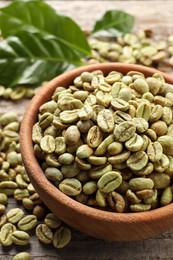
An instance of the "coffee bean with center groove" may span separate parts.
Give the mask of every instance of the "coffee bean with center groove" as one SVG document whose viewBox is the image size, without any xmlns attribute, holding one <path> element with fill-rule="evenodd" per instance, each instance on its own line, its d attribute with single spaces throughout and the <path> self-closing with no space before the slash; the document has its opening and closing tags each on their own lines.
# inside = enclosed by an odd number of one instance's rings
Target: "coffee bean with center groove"
<svg viewBox="0 0 173 260">
<path fill-rule="evenodd" d="M 124 142 L 130 139 L 134 134 L 136 130 L 135 124 L 131 121 L 127 121 L 120 123 L 121 124 L 115 126 L 114 132 L 114 136 L 117 141 Z"/>
<path fill-rule="evenodd" d="M 116 189 L 117 188 L 118 188 L 122 181 L 122 177 L 120 173 L 116 171 L 112 171 L 105 173 L 98 181 L 97 185 L 98 185 L 99 190 L 105 193 L 108 193 Z"/>
<path fill-rule="evenodd" d="M 18 222 L 18 228 L 23 231 L 27 231 L 34 228 L 37 224 L 37 220 L 36 216 L 32 215 L 27 215 Z"/>
<path fill-rule="evenodd" d="M 69 229 L 66 227 L 61 226 L 61 227 L 58 228 L 55 233 L 53 239 L 53 244 L 55 248 L 62 248 L 68 244 L 70 242 L 71 238 L 71 233 L 70 229 Z"/>
<path fill-rule="evenodd" d="M 100 128 L 103 132 L 110 133 L 113 131 L 114 127 L 114 118 L 112 113 L 109 109 L 105 109 L 100 112 L 99 113 L 97 119 L 97 123 Z"/>
<path fill-rule="evenodd" d="M 53 239 L 53 234 L 50 228 L 45 224 L 39 224 L 36 229 L 36 235 L 40 241 L 44 243 L 44 244 L 48 244 L 52 243 Z"/>
<path fill-rule="evenodd" d="M 137 152 L 131 155 L 127 160 L 127 165 L 130 169 L 135 170 L 135 171 L 140 170 L 145 167 L 148 162 L 148 156 L 144 151 L 140 151 L 138 152 Z"/>
<path fill-rule="evenodd" d="M 82 189 L 82 185 L 81 184 L 77 179 L 73 178 L 68 178 L 64 179 L 64 180 L 60 182 L 59 187 L 60 190 L 67 195 L 71 196 L 75 196 L 81 193 Z"/>
<path fill-rule="evenodd" d="M 29 243 L 30 237 L 31 236 L 27 235 L 29 234 L 23 231 L 22 231 L 17 230 L 13 232 L 12 235 L 12 240 L 14 244 L 19 245 L 27 245 Z"/>
</svg>

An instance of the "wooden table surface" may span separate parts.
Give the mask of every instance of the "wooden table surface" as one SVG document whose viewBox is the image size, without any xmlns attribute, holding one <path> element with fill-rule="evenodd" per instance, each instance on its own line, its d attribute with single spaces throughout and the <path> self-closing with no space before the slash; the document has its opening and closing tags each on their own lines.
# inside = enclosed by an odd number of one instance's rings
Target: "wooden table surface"
<svg viewBox="0 0 173 260">
<path fill-rule="evenodd" d="M 33 236 L 30 245 L 22 248 L 22 251 L 29 251 L 33 260 L 67 260 L 65 259 L 74 260 L 108 260 L 113 259 L 122 260 L 131 259 L 135 260 L 139 259 L 141 260 L 162 259 L 167 260 L 173 259 L 173 229 L 157 237 L 135 242 L 112 242 L 103 240 L 99 240 L 73 230 L 72 231 L 72 241 L 63 249 L 54 249 L 53 246 L 48 246 L 41 244 L 35 236 Z M 142 29 L 152 29 L 157 38 L 164 39 L 170 34 L 173 33 L 173 0 L 155 1 L 91 1 L 55 1 L 46 1 L 60 12 L 73 18 L 83 29 L 92 28 L 94 23 L 106 10 L 115 9 L 122 9 L 136 16 L 135 30 Z M 0 114 L 10 110 L 15 111 L 21 116 L 27 105 L 28 101 L 24 100 L 20 101 L 15 104 L 9 101 L 0 100 Z M 0 246 L 0 260 L 11 260 L 13 255 L 21 251 L 21 247 L 14 246 L 3 248 L 5 247 Z M 16 206 L 15 202 L 11 199 L 8 207 L 12 208 Z M 4 1 L 0 0 L 0 6 L 6 5 L 9 1 Z M 167 72 L 172 74 L 173 69 L 165 68 Z"/>
</svg>

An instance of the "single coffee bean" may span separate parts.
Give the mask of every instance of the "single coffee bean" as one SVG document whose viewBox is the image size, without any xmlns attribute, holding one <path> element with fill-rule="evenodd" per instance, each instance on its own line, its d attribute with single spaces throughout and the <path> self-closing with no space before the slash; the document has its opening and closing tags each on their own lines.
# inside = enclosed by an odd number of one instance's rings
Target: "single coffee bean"
<svg viewBox="0 0 173 260">
<path fill-rule="evenodd" d="M 137 178 L 132 178 L 129 182 L 129 188 L 133 191 L 139 191 L 147 189 L 152 189 L 154 186 L 154 181 L 153 183 L 152 179 L 148 178 L 139 177 Z"/>
<path fill-rule="evenodd" d="M 142 147 L 144 142 L 142 137 L 139 135 L 135 133 L 130 139 L 125 142 L 125 147 L 130 151 L 135 152 L 139 151 Z"/>
<path fill-rule="evenodd" d="M 12 240 L 12 234 L 15 230 L 16 232 L 16 228 L 13 224 L 9 223 L 7 223 L 3 226 L 2 227 L 0 232 L 1 242 L 3 246 L 8 246 L 12 245 L 13 241 Z"/>
<path fill-rule="evenodd" d="M 148 162 L 148 156 L 145 152 L 141 151 L 142 152 L 137 152 L 131 155 L 127 160 L 127 166 L 131 169 L 136 171 L 140 170 L 146 166 Z"/>
<path fill-rule="evenodd" d="M 119 172 L 114 171 L 110 171 L 110 172 L 105 173 L 99 180 L 97 184 L 99 189 L 101 189 L 99 190 L 105 193 L 108 193 L 116 189 L 117 188 L 118 188 L 122 181 L 122 177 Z"/>
<path fill-rule="evenodd" d="M 147 149 L 147 153 L 149 158 L 151 162 L 155 162 L 160 160 L 162 156 L 163 152 L 163 150 L 162 146 L 159 142 L 155 141 L 157 142 L 151 143 L 149 144 Z"/>
<path fill-rule="evenodd" d="M 62 222 L 58 217 L 56 217 L 54 213 L 51 213 L 47 214 L 44 220 L 45 224 L 50 228 L 53 229 L 57 228 L 61 226 Z"/>
<path fill-rule="evenodd" d="M 13 260 L 31 260 L 30 254 L 27 252 L 21 252 L 17 254 L 13 257 Z"/>
<path fill-rule="evenodd" d="M 18 228 L 23 231 L 27 231 L 34 228 L 37 224 L 37 220 L 36 216 L 32 215 L 27 215 L 18 222 Z"/>
<path fill-rule="evenodd" d="M 55 140 L 52 136 L 48 135 L 44 136 L 41 140 L 40 145 L 42 150 L 47 153 L 51 153 L 54 152 L 55 148 Z"/>
<path fill-rule="evenodd" d="M 45 244 L 50 244 L 53 240 L 53 234 L 50 228 L 45 224 L 39 224 L 36 229 L 36 235 L 40 241 L 44 243 Z"/>
<path fill-rule="evenodd" d="M 138 204 L 130 205 L 130 210 L 133 212 L 142 212 L 150 210 L 151 206 L 152 205 L 147 204 L 149 205 L 141 203 L 140 203 Z"/>
<path fill-rule="evenodd" d="M 127 121 L 120 123 L 121 124 L 115 126 L 114 133 L 115 138 L 117 141 L 124 142 L 128 140 L 132 137 L 136 130 L 135 124 L 131 121 Z"/>
<path fill-rule="evenodd" d="M 99 146 L 103 139 L 103 136 L 101 131 L 98 126 L 95 126 L 91 127 L 87 135 L 87 144 L 92 148 L 97 148 L 95 147 Z"/>
<path fill-rule="evenodd" d="M 82 190 L 82 186 L 81 184 L 77 179 L 73 178 L 67 178 L 63 180 L 59 185 L 59 189 L 64 193 L 67 195 L 71 196 L 75 196 L 79 194 L 80 194 L 80 193 Z"/>
<path fill-rule="evenodd" d="M 107 201 L 109 205 L 115 212 L 119 212 L 120 213 L 124 212 L 125 208 L 125 202 L 123 196 L 118 193 L 114 191 L 110 193 L 109 194 L 107 197 Z"/>
<path fill-rule="evenodd" d="M 173 187 L 169 186 L 167 187 L 163 190 L 163 191 L 161 195 L 160 202 L 162 206 L 163 206 L 167 205 L 171 203 L 173 198 L 172 189 L 172 188 Z"/>
<path fill-rule="evenodd" d="M 13 224 L 14 224 L 20 221 L 24 216 L 24 212 L 19 208 L 16 208 L 9 210 L 6 215 L 9 222 Z"/>
<path fill-rule="evenodd" d="M 62 226 L 58 228 L 55 233 L 53 239 L 53 244 L 55 248 L 62 248 L 68 244 L 70 242 L 71 238 L 71 231 L 67 228 Z"/>
<path fill-rule="evenodd" d="M 79 142 L 80 137 L 80 133 L 77 126 L 73 125 L 72 125 L 68 127 L 65 133 L 64 140 L 65 138 L 65 143 L 69 145 L 74 145 Z"/>
<path fill-rule="evenodd" d="M 29 243 L 30 237 L 31 236 L 27 235 L 29 234 L 23 231 L 22 231 L 17 230 L 13 232 L 12 235 L 12 240 L 14 244 L 19 245 L 27 245 Z"/>
<path fill-rule="evenodd" d="M 114 120 L 113 115 L 109 109 L 105 109 L 100 112 L 99 113 L 97 119 L 97 123 L 100 128 L 102 131 L 108 133 L 106 132 L 111 133 L 113 131 L 114 127 Z"/>
</svg>

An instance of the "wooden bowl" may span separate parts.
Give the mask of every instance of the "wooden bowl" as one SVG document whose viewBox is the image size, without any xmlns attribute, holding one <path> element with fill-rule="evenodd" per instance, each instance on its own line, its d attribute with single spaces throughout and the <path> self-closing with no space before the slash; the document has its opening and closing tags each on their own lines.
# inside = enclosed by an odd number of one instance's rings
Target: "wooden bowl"
<svg viewBox="0 0 173 260">
<path fill-rule="evenodd" d="M 25 113 L 22 121 L 20 133 L 21 151 L 24 164 L 27 172 L 32 183 L 42 200 L 50 209 L 53 212 L 65 222 L 74 228 L 80 231 L 95 237 L 108 240 L 125 241 L 139 240 L 159 235 L 160 234 L 173 228 L 173 203 L 163 207 L 146 212 L 138 213 L 119 213 L 109 212 L 93 208 L 82 204 L 65 195 L 46 178 L 34 154 L 32 139 L 32 128 L 37 119 L 39 108 L 42 104 L 50 100 L 54 91 L 57 86 L 62 86 L 67 87 L 72 83 L 73 79 L 85 71 L 91 71 L 101 69 L 106 76 L 111 71 L 115 70 L 125 74 L 129 71 L 135 70 L 141 72 L 146 76 L 150 76 L 154 73 L 159 71 L 152 68 L 136 65 L 131 65 L 116 63 L 106 63 L 104 64 L 99 64 L 82 67 L 76 69 L 63 74 L 55 78 L 44 86 L 31 101 Z M 164 77 L 167 82 L 173 84 L 173 78 L 166 74 L 160 72 Z"/>
</svg>

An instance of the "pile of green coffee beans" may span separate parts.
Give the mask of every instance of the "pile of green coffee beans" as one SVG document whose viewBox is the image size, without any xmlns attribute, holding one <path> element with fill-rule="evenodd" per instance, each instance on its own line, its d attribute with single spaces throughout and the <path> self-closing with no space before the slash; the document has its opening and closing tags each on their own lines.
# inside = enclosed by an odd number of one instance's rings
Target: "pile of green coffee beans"
<svg viewBox="0 0 173 260">
<path fill-rule="evenodd" d="M 147 66 L 152 66 L 164 60 L 167 54 L 167 45 L 166 41 L 155 42 L 149 38 L 146 31 L 141 31 L 138 33 L 128 33 L 121 37 L 119 37 L 113 41 L 107 40 L 101 40 L 94 38 L 90 39 L 90 45 L 93 51 L 93 57 L 89 61 L 90 63 L 101 62 L 107 62 L 105 61 L 114 62 L 129 63 L 136 64 L 134 63 L 141 64 Z"/>
<path fill-rule="evenodd" d="M 124 75 L 114 70 L 105 76 L 100 70 L 90 72 L 82 72 L 67 89 L 61 86 L 56 89 L 51 100 L 41 106 L 39 110 L 38 121 L 34 126 L 32 135 L 35 153 L 48 179 L 65 194 L 84 204 L 104 210 L 119 212 L 138 212 L 151 210 L 171 203 L 173 199 L 172 187 L 173 169 L 173 85 L 167 84 L 162 76 L 156 73 L 150 77 L 145 77 L 141 72 L 131 71 Z"/>
<path fill-rule="evenodd" d="M 56 248 L 61 248 L 68 244 L 71 238 L 71 231 L 65 226 L 64 226 L 61 220 L 48 210 L 41 200 L 30 182 L 23 165 L 20 151 L 19 134 L 20 123 L 16 114 L 12 112 L 10 112 L 0 115 L 0 243 L 4 246 L 11 246 L 12 244 L 22 246 L 30 243 L 30 235 L 28 231 L 35 229 L 36 235 L 40 241 L 46 244 L 52 244 Z M 21 206 L 8 210 L 7 211 L 8 200 L 11 197 L 15 198 L 20 205 Z M 30 255 L 26 251 L 18 254 L 13 258 L 14 260 L 21 259 L 27 260 L 30 259 Z"/>
<path fill-rule="evenodd" d="M 6 100 L 10 100 L 15 101 L 19 100 L 23 98 L 28 98 L 28 99 L 32 98 L 35 94 L 37 90 L 37 89 L 25 87 L 23 86 L 18 86 L 14 88 L 10 88 L 10 87 L 5 88 L 4 86 L 0 86 L 0 98 L 2 98 Z"/>
</svg>

